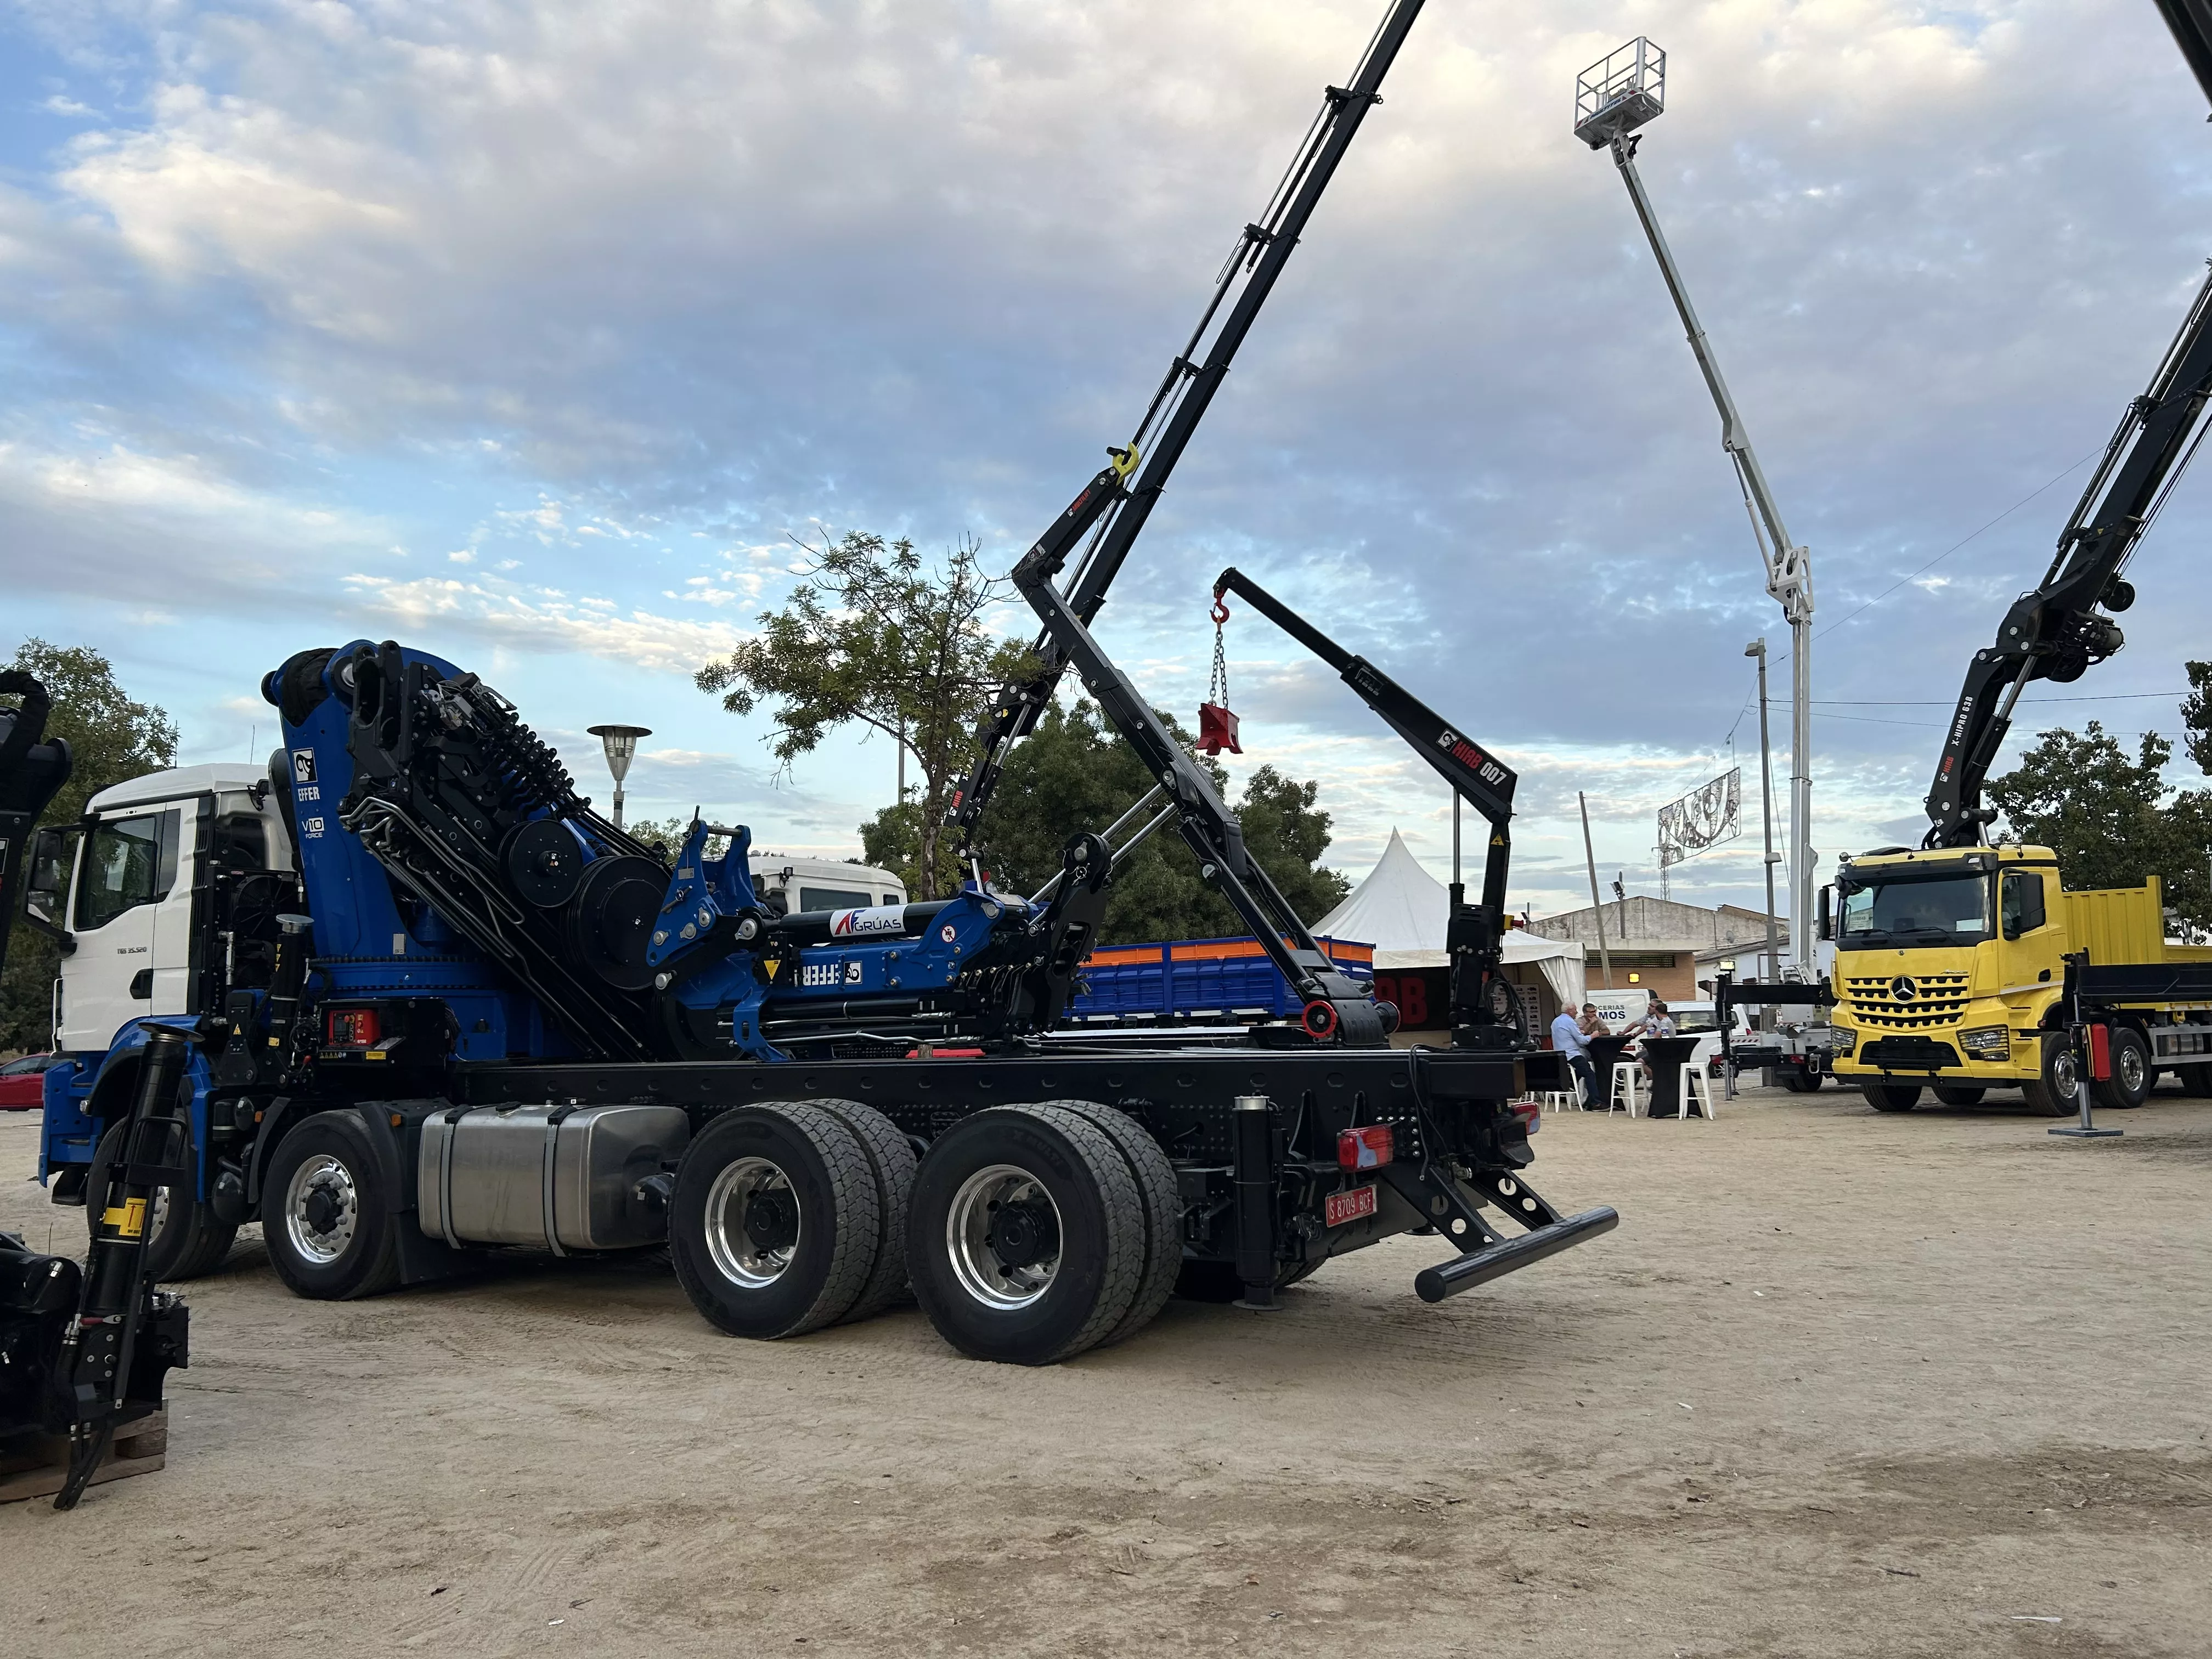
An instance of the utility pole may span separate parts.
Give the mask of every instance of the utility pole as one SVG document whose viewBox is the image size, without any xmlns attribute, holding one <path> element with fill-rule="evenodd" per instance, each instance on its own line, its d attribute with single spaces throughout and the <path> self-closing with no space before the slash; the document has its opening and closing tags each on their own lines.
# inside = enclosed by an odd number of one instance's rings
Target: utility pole
<svg viewBox="0 0 2212 1659">
<path fill-rule="evenodd" d="M 1772 782 L 1769 736 L 1765 641 L 1763 636 L 1745 648 L 1745 654 L 1757 659 L 1761 760 L 1762 805 L 1765 900 L 1765 943 L 1768 975 L 1779 975 L 1779 965 L 1775 908 L 1775 866 L 1779 858 L 1774 849 L 1772 827 Z M 1776 1018 L 1772 1004 L 1761 1007 L 1760 1030 L 1772 1030 Z"/>
<path fill-rule="evenodd" d="M 1816 880 L 1811 836 L 1811 649 L 1814 607 L 1808 550 L 1791 540 L 1729 389 L 1633 161 L 1639 140 L 1629 135 L 1663 111 L 1665 53 L 1640 36 L 1578 76 L 1576 134 L 1593 149 L 1609 148 L 1670 293 L 1692 351 L 1721 417 L 1723 447 L 1734 465 L 1766 574 L 1766 590 L 1780 605 L 1791 631 L 1792 702 L 1791 822 L 1790 875 L 1792 957 L 1808 981 L 1814 974 L 1814 896 Z"/>
<path fill-rule="evenodd" d="M 1592 901 L 1593 915 L 1595 919 L 1605 988 L 1609 991 L 1614 988 L 1597 878 L 1595 875 L 1594 858 L 1585 796 L 1578 790 L 1577 797 L 1585 844 L 1586 864 Z"/>
</svg>

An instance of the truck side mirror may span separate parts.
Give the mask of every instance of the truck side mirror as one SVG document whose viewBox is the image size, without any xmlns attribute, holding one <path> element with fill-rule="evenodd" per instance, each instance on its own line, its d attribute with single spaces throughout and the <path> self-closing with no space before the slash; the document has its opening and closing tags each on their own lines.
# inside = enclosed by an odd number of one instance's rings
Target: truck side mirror
<svg viewBox="0 0 2212 1659">
<path fill-rule="evenodd" d="M 1825 942 L 1834 940 L 1833 915 L 1833 885 L 1824 885 L 1819 890 L 1816 935 L 1819 939 Z"/>
<path fill-rule="evenodd" d="M 69 942 L 64 923 L 69 883 L 78 829 L 74 826 L 42 828 L 34 832 L 28 850 L 28 871 L 25 890 L 25 916 L 33 927 L 63 943 Z"/>
<path fill-rule="evenodd" d="M 2046 917 L 2043 884 L 2039 876 L 2027 872 L 2011 872 L 2003 877 L 2001 902 L 2002 935 L 2009 941 L 2045 926 Z"/>
</svg>

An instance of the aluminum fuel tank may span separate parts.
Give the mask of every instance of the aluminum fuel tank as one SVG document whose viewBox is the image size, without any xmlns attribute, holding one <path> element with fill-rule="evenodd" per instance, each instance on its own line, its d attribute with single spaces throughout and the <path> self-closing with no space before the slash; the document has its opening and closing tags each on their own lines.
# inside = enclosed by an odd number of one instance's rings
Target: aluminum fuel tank
<svg viewBox="0 0 2212 1659">
<path fill-rule="evenodd" d="M 662 1208 L 639 1192 L 639 1183 L 682 1152 L 689 1139 L 689 1118 L 679 1108 L 654 1105 L 567 1106 L 547 1104 L 439 1111 L 423 1124 L 417 1169 L 417 1207 L 422 1230 L 450 1243 L 523 1245 L 565 1252 L 617 1249 L 659 1243 L 665 1236 Z"/>
</svg>

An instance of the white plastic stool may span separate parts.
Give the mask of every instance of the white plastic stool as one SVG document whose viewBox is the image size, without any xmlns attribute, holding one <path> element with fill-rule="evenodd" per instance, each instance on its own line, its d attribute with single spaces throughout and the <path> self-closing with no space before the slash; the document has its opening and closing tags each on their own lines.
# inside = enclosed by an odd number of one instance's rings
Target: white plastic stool
<svg viewBox="0 0 2212 1659">
<path fill-rule="evenodd" d="M 1678 1111 L 1680 1117 L 1686 1119 L 1690 1115 L 1689 1108 L 1693 1099 L 1698 1105 L 1703 1116 L 1709 1121 L 1715 1117 L 1714 1097 L 1709 1075 L 1693 1062 L 1681 1065 Z"/>
<path fill-rule="evenodd" d="M 1620 1060 L 1613 1063 L 1607 1115 L 1625 1106 L 1627 1115 L 1632 1119 L 1638 1115 L 1642 1099 L 1642 1074 L 1640 1063 L 1631 1060 Z"/>
</svg>

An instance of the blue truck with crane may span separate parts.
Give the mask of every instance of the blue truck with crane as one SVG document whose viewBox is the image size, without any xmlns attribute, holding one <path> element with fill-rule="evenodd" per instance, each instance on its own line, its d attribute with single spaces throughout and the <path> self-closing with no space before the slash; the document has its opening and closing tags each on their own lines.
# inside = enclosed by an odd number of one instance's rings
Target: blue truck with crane
<svg viewBox="0 0 2212 1659">
<path fill-rule="evenodd" d="M 1362 661 L 1335 653 L 1347 681 L 1494 825 L 1481 899 L 1453 894 L 1450 1046 L 1393 1049 L 1394 1010 L 1332 961 L 1246 847 L 1236 814 L 1089 629 L 1112 580 L 1366 114 L 1421 5 L 1394 0 L 1348 86 L 1332 88 L 1267 211 L 1242 232 L 1200 319 L 1136 428 L 1015 568 L 1041 625 L 1034 674 L 1000 692 L 978 732 L 980 760 L 949 816 L 969 876 L 950 898 L 807 910 L 755 885 L 745 828 L 696 821 L 671 857 L 593 811 L 550 750 L 480 678 L 426 652 L 373 640 L 295 653 L 262 682 L 284 734 L 269 768 L 185 768 L 95 796 L 82 825 L 40 830 L 29 854 L 26 919 L 63 942 L 57 1019 L 67 1059 L 47 1073 L 42 1172 L 58 1200 L 103 1217 L 130 1182 L 158 1175 L 143 1250 L 152 1277 L 183 1279 L 222 1258 L 239 1225 L 258 1220 L 276 1272 L 301 1295 L 346 1298 L 469 1272 L 501 1249 L 577 1254 L 663 1246 L 697 1311 L 732 1334 L 777 1338 L 872 1315 L 910 1288 L 945 1339 L 980 1358 L 1051 1364 L 1139 1329 L 1175 1291 L 1259 1307 L 1331 1258 L 1401 1233 L 1436 1236 L 1454 1254 L 1417 1275 L 1417 1293 L 1436 1302 L 1567 1249 L 1615 1225 L 1610 1208 L 1563 1214 L 1527 1184 L 1534 1113 L 1515 1106 L 1554 1064 L 1527 1032 L 1498 958 L 1512 772 Z M 1063 1024 L 1121 856 L 1171 823 L 1293 992 L 1297 1017 L 1251 1026 L 1098 1032 Z M 1073 837 L 1054 878 L 1026 897 L 991 885 L 975 848 L 1003 763 L 1072 669 L 1157 781 L 1115 826 Z M 126 1145 L 131 1104 L 170 1075 L 184 1145 L 156 1167 Z"/>
</svg>

